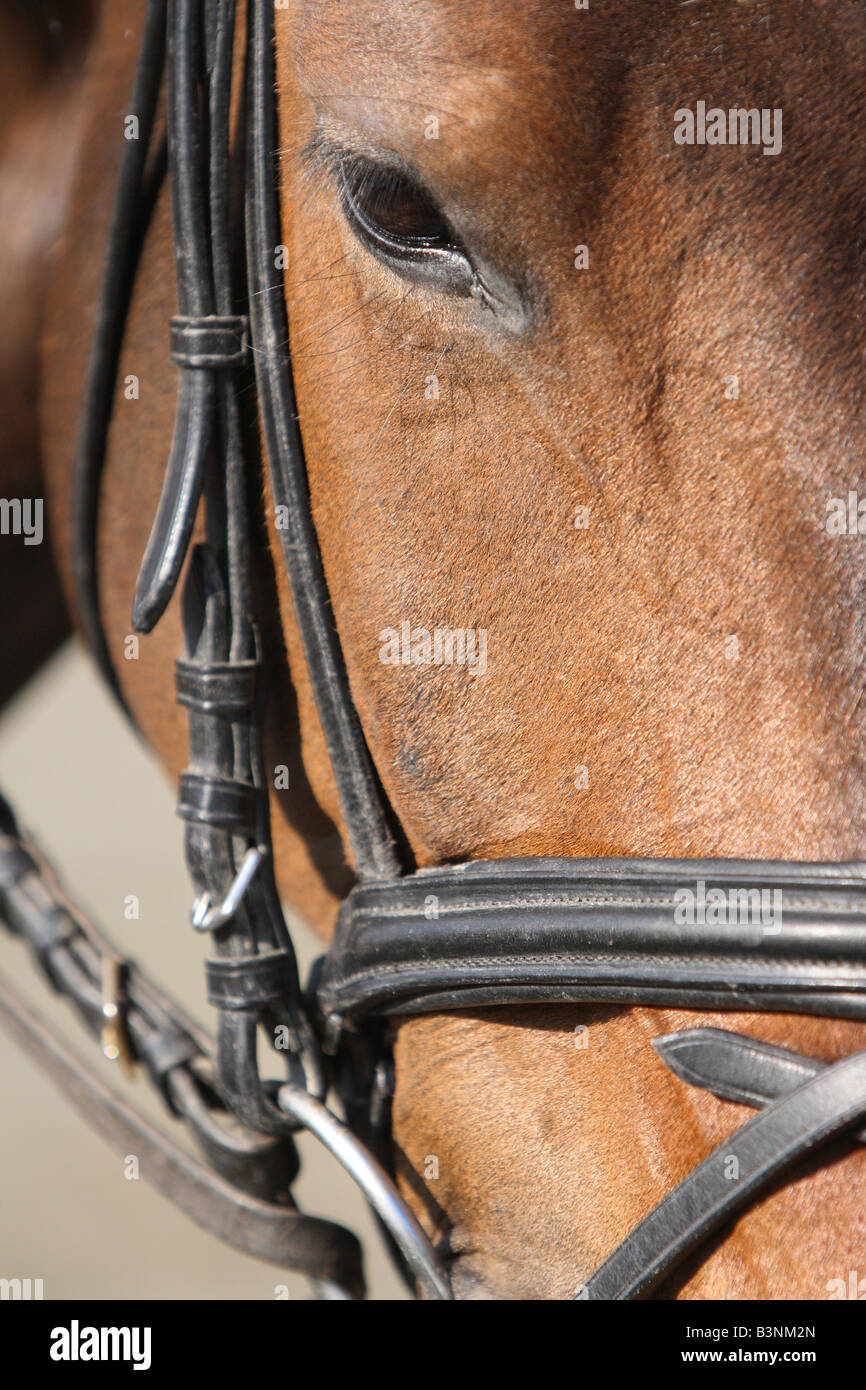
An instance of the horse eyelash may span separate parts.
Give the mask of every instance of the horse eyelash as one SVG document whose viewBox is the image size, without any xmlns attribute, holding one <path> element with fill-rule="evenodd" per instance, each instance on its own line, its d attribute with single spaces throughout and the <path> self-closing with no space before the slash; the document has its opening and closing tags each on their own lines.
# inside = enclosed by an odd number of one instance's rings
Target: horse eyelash
<svg viewBox="0 0 866 1390">
<path fill-rule="evenodd" d="M 400 180 L 407 181 L 420 190 L 437 207 L 437 201 L 415 170 L 394 158 L 392 162 L 380 161 L 372 155 L 337 143 L 323 131 L 317 130 L 300 152 L 300 163 L 312 180 L 317 176 L 325 178 L 339 189 L 340 180 L 345 178 L 346 166 L 352 162 L 362 168 L 361 178 L 351 187 L 355 197 L 359 202 L 375 179 L 378 189 L 392 192 Z M 388 179 L 394 181 L 389 188 Z"/>
<path fill-rule="evenodd" d="M 340 161 L 346 154 L 322 131 L 317 129 L 309 140 L 299 151 L 299 163 L 304 170 L 311 173 L 326 171 L 330 173 L 336 172 Z"/>
</svg>

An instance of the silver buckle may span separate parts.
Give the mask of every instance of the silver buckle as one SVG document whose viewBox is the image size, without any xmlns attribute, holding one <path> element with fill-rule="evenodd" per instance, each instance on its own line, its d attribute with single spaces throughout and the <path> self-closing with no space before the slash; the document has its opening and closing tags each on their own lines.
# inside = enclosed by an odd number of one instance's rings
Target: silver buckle
<svg viewBox="0 0 866 1390">
<path fill-rule="evenodd" d="M 120 1061 L 127 1074 L 131 1074 L 133 1060 L 125 1027 L 123 986 L 122 977 L 125 961 L 109 952 L 103 956 L 101 968 L 102 988 L 100 1040 L 104 1056 L 110 1061 Z"/>
<path fill-rule="evenodd" d="M 196 898 L 191 910 L 191 923 L 195 930 L 208 931 L 225 924 L 234 916 L 267 852 L 264 846 L 257 846 L 248 850 L 222 903 L 216 907 L 212 906 L 211 894 L 205 890 Z"/>
</svg>

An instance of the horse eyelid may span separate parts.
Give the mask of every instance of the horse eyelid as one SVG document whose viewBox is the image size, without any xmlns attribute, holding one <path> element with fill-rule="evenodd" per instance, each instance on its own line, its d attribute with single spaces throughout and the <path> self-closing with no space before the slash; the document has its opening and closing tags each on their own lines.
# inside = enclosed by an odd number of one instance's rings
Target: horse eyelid
<svg viewBox="0 0 866 1390">
<path fill-rule="evenodd" d="M 405 236 L 391 232 L 368 216 L 362 202 L 343 174 L 340 183 L 339 194 L 344 214 L 356 237 L 367 250 L 396 275 L 411 282 L 422 282 L 439 291 L 466 297 L 478 292 L 478 278 L 473 264 L 444 217 L 440 215 L 444 235 L 439 237 Z M 435 201 L 430 204 L 436 210 Z"/>
<path fill-rule="evenodd" d="M 300 162 L 311 173 L 325 175 L 337 192 L 342 212 L 355 236 L 367 250 L 394 273 L 411 281 L 424 280 L 434 287 L 463 296 L 480 293 L 481 287 L 472 260 L 444 215 L 439 213 L 448 238 L 439 240 L 403 239 L 397 234 L 391 234 L 368 217 L 347 175 L 347 168 L 353 161 L 357 167 L 366 166 L 367 177 L 382 177 L 389 173 L 404 180 L 430 202 L 432 208 L 438 212 L 437 201 L 414 172 L 395 163 L 387 164 L 336 142 L 325 132 L 318 129 L 300 153 Z"/>
</svg>

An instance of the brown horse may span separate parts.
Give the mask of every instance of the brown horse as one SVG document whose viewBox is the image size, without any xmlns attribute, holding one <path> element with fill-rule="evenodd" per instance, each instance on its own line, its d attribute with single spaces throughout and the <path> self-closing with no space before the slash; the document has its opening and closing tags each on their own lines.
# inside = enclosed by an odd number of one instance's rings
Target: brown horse
<svg viewBox="0 0 866 1390">
<path fill-rule="evenodd" d="M 859 0 L 693 3 L 591 0 L 591 4 L 297 0 L 276 7 L 284 223 L 281 256 L 314 516 L 355 701 L 378 773 L 419 863 L 539 854 L 857 859 L 863 847 L 861 656 L 866 566 L 856 534 L 834 535 L 827 515 L 861 483 L 866 289 L 865 12 Z M 794 1017 L 688 1015 L 667 1010 L 527 1006 L 418 1018 L 395 1027 L 397 1168 L 405 1191 L 430 1230 L 447 1234 L 460 1297 L 566 1298 L 646 1211 L 742 1120 L 740 1109 L 675 1082 L 645 1043 L 688 1022 L 718 1023 L 831 1060 L 863 1046 L 862 1027 Z M 160 488 L 174 411 L 175 373 L 163 341 L 174 304 L 170 210 L 164 195 L 149 230 L 126 331 L 100 506 L 99 565 L 108 645 L 134 717 L 173 772 L 187 759 L 182 714 L 164 698 L 181 640 L 177 603 L 135 657 L 126 643 L 133 585 Z M 63 153 L 62 232 L 45 275 L 39 424 L 59 570 L 71 597 L 72 445 L 118 157 L 115 119 L 123 112 L 140 31 L 142 0 L 100 4 L 70 91 L 76 119 Z M 664 1291 L 683 1298 L 821 1297 L 863 1259 L 866 1158 L 839 1147 L 827 1167 L 806 1169 L 742 1217 L 699 1268 L 687 1267 Z M 350 877 L 335 791 L 273 534 L 258 579 L 271 595 L 269 761 L 289 765 L 289 790 L 273 794 L 280 888 L 324 937 Z M 393 664 L 382 652 L 403 628 L 485 633 L 485 663 Z M 394 246 L 444 228 L 450 252 L 434 265 L 395 251 Z M 712 113 L 756 112 L 733 129 Z"/>
</svg>

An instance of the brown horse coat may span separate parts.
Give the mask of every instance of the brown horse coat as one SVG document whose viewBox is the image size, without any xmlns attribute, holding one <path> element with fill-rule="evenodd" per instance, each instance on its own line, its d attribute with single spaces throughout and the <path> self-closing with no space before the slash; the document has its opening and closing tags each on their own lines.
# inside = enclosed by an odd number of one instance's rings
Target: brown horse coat
<svg viewBox="0 0 866 1390">
<path fill-rule="evenodd" d="M 382 781 L 420 864 L 495 855 L 558 854 L 841 858 L 862 856 L 863 787 L 862 658 L 864 557 L 856 536 L 828 533 L 828 506 L 857 488 L 862 474 L 866 200 L 864 10 L 857 0 L 701 5 L 614 0 L 582 10 L 538 3 L 295 0 L 277 15 L 287 302 L 313 509 L 355 701 Z M 647 1043 L 685 1020 L 672 1013 L 549 1007 L 413 1020 L 397 1030 L 396 1136 L 405 1186 L 430 1221 L 450 1230 L 458 1287 L 466 1296 L 566 1297 L 640 1215 L 740 1119 L 735 1109 L 673 1081 Z M 120 365 L 138 392 L 116 402 L 102 502 L 99 554 L 106 630 L 129 702 L 146 735 L 174 772 L 186 761 L 183 718 L 165 698 L 180 637 L 176 611 L 126 660 L 132 586 L 158 495 L 175 400 L 165 327 L 173 310 L 169 210 L 163 198 L 148 237 Z M 81 145 L 63 239 L 55 256 L 44 358 L 43 437 L 61 572 L 70 587 L 68 529 L 72 447 L 125 99 L 140 21 L 140 0 L 103 4 L 80 81 Z M 267 634 L 273 681 L 268 760 L 290 767 L 290 790 L 274 795 L 276 848 L 285 895 L 325 934 L 347 880 L 334 790 L 273 536 L 259 581 L 278 595 Z M 682 1289 L 686 1297 L 826 1296 L 827 1283 L 863 1259 L 865 1161 L 861 1151 L 807 1174 L 757 1206 Z M 451 296 L 383 264 L 353 236 L 334 186 L 334 163 L 347 156 L 414 170 L 492 292 L 486 299 Z M 783 112 L 781 150 L 677 143 L 677 112 L 699 104 Z M 381 633 L 402 625 L 485 631 L 488 669 L 383 663 Z M 831 1058 L 856 1048 L 862 1029 L 799 1019 L 702 1017 Z M 588 1048 L 574 1046 L 578 1023 L 590 1022 Z"/>
</svg>

